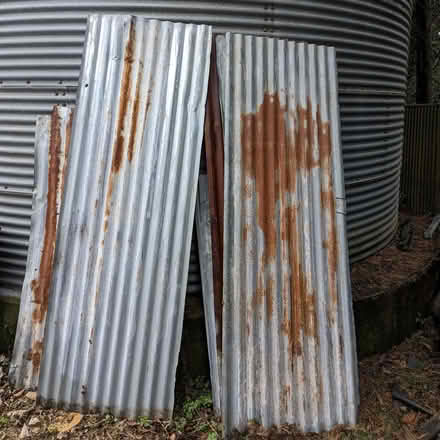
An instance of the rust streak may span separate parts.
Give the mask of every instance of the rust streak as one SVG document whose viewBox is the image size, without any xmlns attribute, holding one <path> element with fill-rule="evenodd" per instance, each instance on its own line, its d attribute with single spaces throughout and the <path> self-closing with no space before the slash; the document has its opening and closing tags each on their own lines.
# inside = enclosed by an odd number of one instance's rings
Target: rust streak
<svg viewBox="0 0 440 440">
<path fill-rule="evenodd" d="M 141 62 L 139 65 L 139 70 L 136 83 L 135 98 L 133 106 L 132 119 L 131 123 L 131 127 L 128 146 L 128 161 L 132 162 L 134 151 L 134 147 L 136 135 L 137 124 L 137 120 L 139 111 L 140 97 L 140 86 L 143 70 L 143 65 Z M 151 91 L 150 90 L 148 94 L 147 105 L 147 112 L 149 105 Z"/>
<path fill-rule="evenodd" d="M 314 118 L 311 102 L 308 99 L 306 109 L 299 106 L 290 113 L 280 102 L 279 95 L 266 93 L 262 103 L 254 113 L 246 113 L 241 116 L 241 132 L 242 200 L 252 198 L 252 191 L 249 181 L 255 182 L 256 212 L 257 223 L 263 234 L 263 255 L 258 264 L 258 280 L 252 303 L 254 309 L 264 303 L 267 307 L 267 319 L 272 318 L 275 291 L 275 283 L 268 271 L 279 253 L 290 268 L 290 275 L 283 276 L 281 289 L 283 314 L 282 330 L 288 337 L 290 354 L 298 356 L 302 354 L 302 334 L 317 338 L 316 305 L 316 293 L 311 290 L 311 281 L 303 270 L 300 244 L 303 240 L 299 224 L 299 206 L 290 200 L 290 196 L 296 192 L 298 176 L 302 173 L 309 173 L 314 168 L 326 165 L 329 170 L 329 158 L 324 164 L 322 157 L 314 158 L 315 143 L 317 139 L 320 147 L 320 155 L 329 156 L 331 149 L 330 137 L 319 116 Z M 251 239 L 252 232 L 245 226 L 242 233 L 243 243 Z M 289 119 L 294 128 L 292 132 L 287 124 Z M 280 225 L 279 233 L 277 229 L 278 221 Z"/>
<path fill-rule="evenodd" d="M 130 80 L 132 68 L 134 51 L 135 29 L 133 21 L 131 21 L 130 25 L 129 38 L 125 49 L 124 66 L 122 77 L 121 94 L 119 106 L 119 110 L 116 135 L 116 142 L 113 150 L 112 167 L 112 172 L 116 173 L 119 171 L 122 164 L 123 155 L 124 139 L 125 117 L 127 112 L 129 100 L 131 92 L 131 84 Z"/>
<path fill-rule="evenodd" d="M 111 210 L 111 202 L 113 190 L 113 186 L 114 175 L 118 173 L 122 165 L 124 149 L 124 137 L 126 117 L 131 91 L 131 84 L 130 79 L 132 70 L 135 36 L 135 29 L 133 19 L 130 23 L 129 38 L 125 48 L 124 65 L 122 76 L 121 89 L 121 95 L 119 105 L 119 111 L 117 121 L 116 138 L 113 151 L 111 170 L 106 197 L 105 207 L 104 228 L 104 232 L 107 232 L 108 226 L 108 220 Z M 127 154 L 129 158 L 132 157 L 132 153 L 128 152 Z"/>
<path fill-rule="evenodd" d="M 40 366 L 43 348 L 43 344 L 42 341 L 35 341 L 32 346 L 31 356 L 33 373 L 34 376 L 38 373 Z"/>
<path fill-rule="evenodd" d="M 49 153 L 48 186 L 44 239 L 38 278 L 31 281 L 31 285 L 33 296 L 34 307 L 32 315 L 32 319 L 34 324 L 43 322 L 47 313 L 49 298 L 49 289 L 52 276 L 57 224 L 57 189 L 59 186 L 60 172 L 59 174 L 61 141 L 60 123 L 56 107 L 51 116 L 51 127 Z"/>
<path fill-rule="evenodd" d="M 223 279 L 223 227 L 224 223 L 223 219 L 224 199 L 224 151 L 222 121 L 221 115 L 219 93 L 216 57 L 216 46 L 213 40 L 211 55 L 211 60 L 207 96 L 204 140 L 207 166 L 208 184 L 211 224 L 213 271 L 214 295 L 214 307 L 216 326 L 216 343 L 218 351 L 222 352 L 222 335 Z"/>
<path fill-rule="evenodd" d="M 331 171 L 332 167 L 331 161 L 332 155 L 331 132 L 329 122 L 322 122 L 320 111 L 318 106 L 317 118 L 318 136 L 320 151 L 320 165 L 322 174 L 325 176 L 328 183 L 327 187 L 321 190 L 321 207 L 325 216 L 327 212 L 328 221 L 326 222 L 327 234 L 327 239 L 324 241 L 323 246 L 327 254 L 329 293 L 330 298 L 329 311 L 329 318 L 331 322 L 334 322 L 337 311 L 337 270 L 339 257 L 338 252 L 337 232 L 336 223 L 336 202 L 333 188 Z"/>
</svg>

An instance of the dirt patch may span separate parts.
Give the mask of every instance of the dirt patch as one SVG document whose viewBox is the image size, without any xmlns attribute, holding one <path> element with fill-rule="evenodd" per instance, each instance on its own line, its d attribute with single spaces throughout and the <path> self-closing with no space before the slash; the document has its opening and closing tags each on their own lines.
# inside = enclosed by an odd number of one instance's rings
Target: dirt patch
<svg viewBox="0 0 440 440">
<path fill-rule="evenodd" d="M 400 222 L 409 219 L 414 228 L 412 243 L 408 251 L 403 251 L 397 248 L 397 240 L 396 239 L 388 246 L 373 256 L 353 265 L 351 272 L 353 300 L 367 297 L 372 295 L 376 295 L 393 292 L 409 282 L 414 281 L 425 272 L 423 271 L 430 266 L 435 257 L 435 246 L 433 240 L 425 240 L 423 236 L 424 232 L 431 222 L 432 217 L 417 217 L 401 214 Z"/>
<path fill-rule="evenodd" d="M 420 425 L 427 420 L 428 416 L 410 410 L 401 404 L 392 403 L 391 390 L 397 386 L 412 399 L 435 413 L 440 411 L 440 358 L 436 358 L 433 352 L 437 335 L 429 319 L 414 336 L 387 353 L 368 358 L 360 363 L 360 392 L 361 400 L 359 424 L 355 427 L 338 427 L 329 433 L 304 435 L 297 432 L 293 426 L 284 426 L 277 429 L 265 430 L 255 424 L 250 424 L 247 434 L 236 434 L 234 438 L 261 439 L 319 439 L 340 440 L 407 439 L 418 438 Z M 176 396 L 177 405 L 174 421 L 151 421 L 145 418 L 130 421 L 109 416 L 85 415 L 81 418 L 61 410 L 46 410 L 35 404 L 35 394 L 14 390 L 7 383 L 6 373 L 9 360 L 3 356 L 0 361 L 0 439 L 17 439 L 25 424 L 33 439 L 186 439 L 201 439 L 212 440 L 221 438 L 221 423 L 213 413 L 209 393 L 209 384 L 201 380 L 186 384 L 184 393 Z M 68 432 L 59 432 L 60 427 L 71 427 Z"/>
</svg>

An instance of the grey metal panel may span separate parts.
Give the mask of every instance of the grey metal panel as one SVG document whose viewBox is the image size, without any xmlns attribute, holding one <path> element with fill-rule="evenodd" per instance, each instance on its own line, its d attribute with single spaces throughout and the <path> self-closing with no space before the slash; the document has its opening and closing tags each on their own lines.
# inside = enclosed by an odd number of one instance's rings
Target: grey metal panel
<svg viewBox="0 0 440 440">
<path fill-rule="evenodd" d="M 334 46 L 338 49 L 339 81 L 341 100 L 344 161 L 350 169 L 345 178 L 347 185 L 356 185 L 362 193 L 373 192 L 369 179 L 357 182 L 357 174 L 374 174 L 377 179 L 383 178 L 383 168 L 365 160 L 362 154 L 364 143 L 376 159 L 398 172 L 389 191 L 394 192 L 399 179 L 397 161 L 383 153 L 386 144 L 393 140 L 397 155 L 401 152 L 403 129 L 392 126 L 397 118 L 402 117 L 406 83 L 407 51 L 412 0 L 313 0 L 277 0 L 270 2 L 263 0 L 229 0 L 220 2 L 213 0 L 123 0 L 5 0 L 0 3 L 0 162 L 11 159 L 28 161 L 19 165 L 26 173 L 17 173 L 17 168 L 5 167 L 7 172 L 0 183 L 0 195 L 7 186 L 24 191 L 30 202 L 32 181 L 33 128 L 37 114 L 48 114 L 54 104 L 74 105 L 86 25 L 86 16 L 91 13 L 133 13 L 153 18 L 214 25 L 216 33 L 228 31 L 264 34 Z M 379 221 L 369 209 L 361 207 L 348 189 L 347 194 L 350 257 L 352 261 L 373 253 L 388 242 L 382 236 L 392 237 L 397 216 L 397 205 L 390 200 L 377 202 L 376 208 L 388 213 Z M 22 275 L 26 259 L 20 255 L 10 269 L 0 268 L 0 289 L 4 277 L 9 278 L 8 285 L 20 286 L 23 278 L 11 269 L 18 267 Z M 366 237 L 366 230 L 351 218 L 353 209 L 362 212 L 368 227 L 376 230 L 372 237 Z M 381 109 L 374 121 L 370 119 L 379 105 Z M 20 227 L 29 234 L 29 223 Z M 20 251 L 27 251 L 24 241 L 20 246 Z M 371 149 L 371 141 L 378 145 L 376 150 Z M 6 231 L 0 238 L 11 234 Z M 17 218 L 11 210 L 10 217 Z M 4 258 L 13 257 L 6 253 Z"/>
<path fill-rule="evenodd" d="M 10 365 L 9 376 L 10 382 L 18 388 L 36 388 L 38 383 L 40 363 L 42 354 L 46 315 L 49 299 L 49 288 L 53 267 L 57 224 L 62 198 L 65 172 L 71 132 L 72 116 L 71 109 L 57 106 L 53 110 L 52 116 L 41 116 L 37 118 L 35 148 L 35 167 L 36 185 L 33 194 L 31 225 L 31 231 L 25 278 L 21 294 L 20 308 L 13 354 Z"/>
<path fill-rule="evenodd" d="M 335 49 L 331 48 L 260 37 L 227 34 L 217 38 L 217 63 L 219 68 L 225 137 L 225 189 L 222 393 L 222 405 L 226 434 L 234 428 L 243 429 L 249 420 L 257 420 L 266 426 L 295 423 L 304 431 L 322 431 L 339 424 L 355 424 L 359 399 L 355 340 L 345 221 L 345 196 L 341 153 Z"/>
<path fill-rule="evenodd" d="M 221 407 L 221 354 L 217 352 L 217 338 L 219 331 L 216 325 L 214 301 L 213 266 L 212 251 L 211 228 L 211 221 L 209 205 L 208 184 L 208 179 L 207 175 L 200 175 L 199 180 L 197 204 L 196 205 L 196 222 L 201 273 L 202 277 L 202 286 L 204 310 L 208 348 L 213 404 L 215 410 L 219 415 Z"/>
<path fill-rule="evenodd" d="M 91 16 L 89 23 L 79 95 L 72 130 L 72 138 L 64 196 L 59 222 L 55 261 L 37 398 L 45 404 L 80 410 L 94 410 L 132 417 L 139 415 L 170 416 L 173 408 L 175 375 L 181 336 L 194 216 L 211 45 L 211 27 L 151 21 L 129 16 Z"/>
</svg>

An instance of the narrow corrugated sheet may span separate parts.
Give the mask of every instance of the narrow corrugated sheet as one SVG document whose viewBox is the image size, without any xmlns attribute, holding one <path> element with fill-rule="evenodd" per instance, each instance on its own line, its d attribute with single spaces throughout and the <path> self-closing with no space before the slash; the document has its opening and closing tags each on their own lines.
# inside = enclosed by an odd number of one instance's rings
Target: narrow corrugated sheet
<svg viewBox="0 0 440 440">
<path fill-rule="evenodd" d="M 204 144 L 206 155 L 206 170 L 208 181 L 208 186 L 211 226 L 214 300 L 215 314 L 217 333 L 217 347 L 221 352 L 222 329 L 221 331 L 222 315 L 222 295 L 223 273 L 223 258 L 224 190 L 224 157 L 223 132 L 220 102 L 216 61 L 215 43 L 212 49 L 205 122 Z"/>
<path fill-rule="evenodd" d="M 412 105 L 406 107 L 405 120 L 405 137 L 404 142 L 401 179 L 403 200 L 404 206 L 416 214 L 439 213 L 440 209 L 440 105 Z"/>
<path fill-rule="evenodd" d="M 208 175 L 200 175 L 199 180 L 198 195 L 196 209 L 196 223 L 202 281 L 203 299 L 207 338 L 210 367 L 210 374 L 214 409 L 219 415 L 221 406 L 220 385 L 221 387 L 221 354 L 217 349 L 217 342 L 221 323 L 218 322 L 215 315 L 215 304 L 213 274 L 213 255 L 211 235 L 211 225 L 210 204 L 208 192 Z"/>
<path fill-rule="evenodd" d="M 220 77 L 225 137 L 225 195 L 223 319 L 222 406 L 226 434 L 234 428 L 244 429 L 248 421 L 255 420 L 267 426 L 293 422 L 306 431 L 322 431 L 335 425 L 356 422 L 358 399 L 357 365 L 345 225 L 345 200 L 341 154 L 335 49 L 260 37 L 227 34 L 217 38 L 217 55 Z"/>
<path fill-rule="evenodd" d="M 53 264 L 57 227 L 62 198 L 64 181 L 71 133 L 72 119 L 72 113 L 70 109 L 56 106 L 53 111 L 52 116 L 40 116 L 37 120 L 35 148 L 35 184 L 31 222 L 31 233 L 25 280 L 22 288 L 19 317 L 13 354 L 10 366 L 9 377 L 12 384 L 19 388 L 37 388 L 43 345 L 44 332 L 49 299 L 50 282 L 53 270 Z"/>
<path fill-rule="evenodd" d="M 118 416 L 169 416 L 173 410 L 175 374 L 180 346 L 196 197 L 211 46 L 211 27 L 177 24 L 126 16 L 92 16 L 89 21 L 78 101 L 73 125 L 71 150 L 58 234 L 54 269 L 41 368 L 38 398 L 45 404 L 65 407 L 70 409 L 108 411 Z"/>
</svg>

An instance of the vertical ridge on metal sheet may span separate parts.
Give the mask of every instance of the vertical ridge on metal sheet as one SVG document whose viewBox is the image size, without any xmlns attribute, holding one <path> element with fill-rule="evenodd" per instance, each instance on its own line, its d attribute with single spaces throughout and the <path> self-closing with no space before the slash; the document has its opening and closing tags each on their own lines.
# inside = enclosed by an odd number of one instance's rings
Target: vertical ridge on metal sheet
<svg viewBox="0 0 440 440">
<path fill-rule="evenodd" d="M 76 114 L 72 134 L 72 146 L 56 251 L 56 261 L 40 377 L 39 398 L 46 404 L 81 410 L 109 411 L 119 416 L 170 416 L 173 408 L 175 373 L 180 345 L 194 215 L 211 45 L 211 27 L 179 24 L 126 16 L 92 16 L 89 20 Z"/>
<path fill-rule="evenodd" d="M 225 139 L 225 192 L 223 320 L 222 405 L 226 434 L 235 428 L 244 429 L 249 420 L 256 420 L 267 426 L 291 423 L 306 431 L 322 431 L 338 424 L 355 423 L 358 403 L 357 368 L 345 224 L 345 196 L 343 183 L 335 52 L 333 48 L 237 34 L 217 38 L 217 61 L 220 77 Z"/>
<path fill-rule="evenodd" d="M 18 388 L 29 388 L 33 389 L 37 387 L 42 353 L 44 332 L 49 298 L 50 281 L 53 269 L 53 262 L 58 219 L 61 204 L 71 131 L 72 115 L 71 109 L 55 106 L 51 116 L 41 116 L 37 118 L 36 127 L 35 156 L 35 188 L 33 192 L 33 202 L 31 222 L 31 232 L 25 279 L 22 290 L 19 316 L 13 354 L 10 366 L 9 377 L 10 382 Z"/>
<path fill-rule="evenodd" d="M 213 270 L 213 255 L 211 235 L 212 234 L 211 223 L 210 198 L 208 188 L 208 175 L 200 175 L 199 179 L 198 194 L 196 209 L 196 224 L 201 270 L 203 299 L 206 328 L 209 359 L 210 365 L 210 372 L 214 411 L 219 414 L 221 409 L 221 353 L 219 353 L 217 348 L 218 322 L 215 315 L 215 297 Z"/>
</svg>

